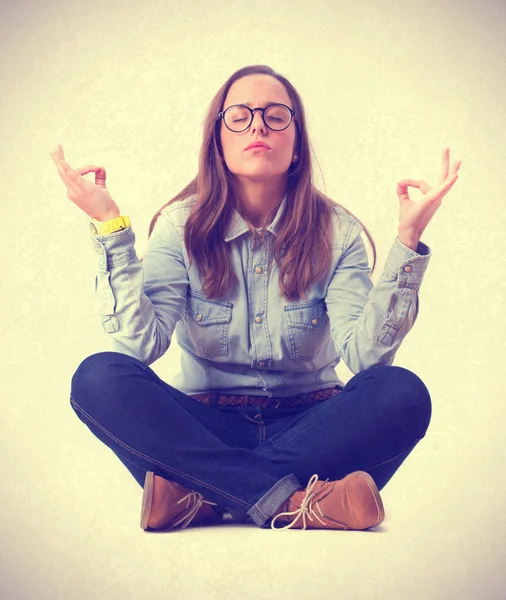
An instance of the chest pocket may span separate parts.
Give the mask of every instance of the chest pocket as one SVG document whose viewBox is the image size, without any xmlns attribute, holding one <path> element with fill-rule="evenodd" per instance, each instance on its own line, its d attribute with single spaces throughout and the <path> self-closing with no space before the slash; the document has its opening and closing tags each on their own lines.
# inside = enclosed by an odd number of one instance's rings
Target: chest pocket
<svg viewBox="0 0 506 600">
<path fill-rule="evenodd" d="M 222 301 L 210 300 L 200 293 L 190 290 L 188 295 L 184 322 L 186 327 L 187 334 L 194 348 L 196 354 L 204 357 L 228 354 L 229 328 L 232 316 L 232 303 Z"/>
<path fill-rule="evenodd" d="M 284 311 L 289 338 L 291 358 L 299 360 L 312 360 L 325 345 L 329 338 L 330 328 L 326 305 L 324 299 L 311 301 L 292 305 L 284 306 Z"/>
</svg>

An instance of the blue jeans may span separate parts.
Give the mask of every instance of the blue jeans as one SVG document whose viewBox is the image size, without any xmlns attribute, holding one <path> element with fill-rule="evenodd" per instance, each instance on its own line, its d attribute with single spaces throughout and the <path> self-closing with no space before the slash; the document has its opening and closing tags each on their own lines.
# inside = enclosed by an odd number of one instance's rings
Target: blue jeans
<svg viewBox="0 0 506 600">
<path fill-rule="evenodd" d="M 70 400 L 72 408 L 93 434 L 113 451 L 143 488 L 146 471 L 177 482 L 186 488 L 201 493 L 205 499 L 217 503 L 216 511 L 222 514 L 227 511 L 239 522 L 251 521 L 259 527 L 270 527 L 270 520 L 282 503 L 298 490 L 304 489 L 313 473 L 321 480 L 338 480 L 357 470 L 367 471 L 381 490 L 424 435 L 430 422 L 431 404 L 429 392 L 420 378 L 408 370 L 397 366 L 378 366 L 367 369 L 353 376 L 339 394 L 314 405 L 288 408 L 268 408 L 249 406 L 220 406 L 203 404 L 166 383 L 146 364 L 130 356 L 114 352 L 100 352 L 84 359 L 72 377 Z"/>
</svg>

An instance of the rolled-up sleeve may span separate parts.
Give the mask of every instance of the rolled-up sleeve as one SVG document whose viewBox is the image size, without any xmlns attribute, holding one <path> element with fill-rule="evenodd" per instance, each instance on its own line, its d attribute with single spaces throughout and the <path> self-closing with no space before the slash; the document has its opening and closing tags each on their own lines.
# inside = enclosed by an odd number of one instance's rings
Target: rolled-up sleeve
<svg viewBox="0 0 506 600">
<path fill-rule="evenodd" d="M 162 213 L 158 219 L 141 262 L 134 249 L 135 235 L 131 227 L 121 231 L 99 236 L 91 236 L 93 246 L 100 257 L 95 288 L 103 328 L 112 341 L 113 350 L 136 357 L 147 364 L 151 364 L 163 355 L 169 347 L 176 324 L 184 313 L 189 282 L 180 236 L 167 216 Z"/>
<path fill-rule="evenodd" d="M 419 242 L 416 253 L 396 238 L 388 254 L 383 272 L 376 284 L 372 283 L 365 244 L 361 236 L 362 227 L 355 222 L 350 225 L 347 243 L 328 286 L 326 302 L 333 340 L 344 362 L 353 374 L 375 365 L 391 365 L 401 343 L 416 321 L 419 307 L 418 292 L 432 252 L 424 243 Z"/>
</svg>

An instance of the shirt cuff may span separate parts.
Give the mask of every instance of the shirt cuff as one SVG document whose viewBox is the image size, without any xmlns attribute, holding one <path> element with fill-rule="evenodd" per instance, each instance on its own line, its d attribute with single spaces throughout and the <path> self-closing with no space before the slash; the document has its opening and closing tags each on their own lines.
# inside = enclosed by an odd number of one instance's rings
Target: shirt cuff
<svg viewBox="0 0 506 600">
<path fill-rule="evenodd" d="M 385 272 L 392 278 L 398 280 L 398 287 L 405 287 L 418 288 L 422 282 L 424 274 L 428 266 L 432 253 L 429 247 L 420 240 L 415 252 L 404 244 L 396 237 L 394 242 L 387 257 L 385 265 Z"/>
<path fill-rule="evenodd" d="M 100 266 L 107 270 L 112 267 L 119 266 L 128 262 L 129 257 L 134 247 L 135 241 L 135 235 L 130 225 L 125 229 L 107 234 L 97 235 L 90 233 L 90 238 L 94 249 L 100 257 Z"/>
</svg>

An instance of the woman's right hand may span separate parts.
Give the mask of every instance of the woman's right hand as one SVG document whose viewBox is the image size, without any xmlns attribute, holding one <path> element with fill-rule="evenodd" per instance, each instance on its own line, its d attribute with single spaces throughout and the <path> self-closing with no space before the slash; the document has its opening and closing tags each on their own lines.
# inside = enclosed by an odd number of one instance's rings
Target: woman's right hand
<svg viewBox="0 0 506 600">
<path fill-rule="evenodd" d="M 101 221 L 105 221 L 121 215 L 119 208 L 113 200 L 106 187 L 106 173 L 104 168 L 93 165 L 89 165 L 85 167 L 76 169 L 72 169 L 65 160 L 64 154 L 61 145 L 58 145 L 58 149 L 50 153 L 57 167 L 60 176 L 68 191 L 67 196 L 70 200 L 91 217 Z M 95 172 L 95 184 L 87 180 L 82 176 L 91 172 Z"/>
</svg>

